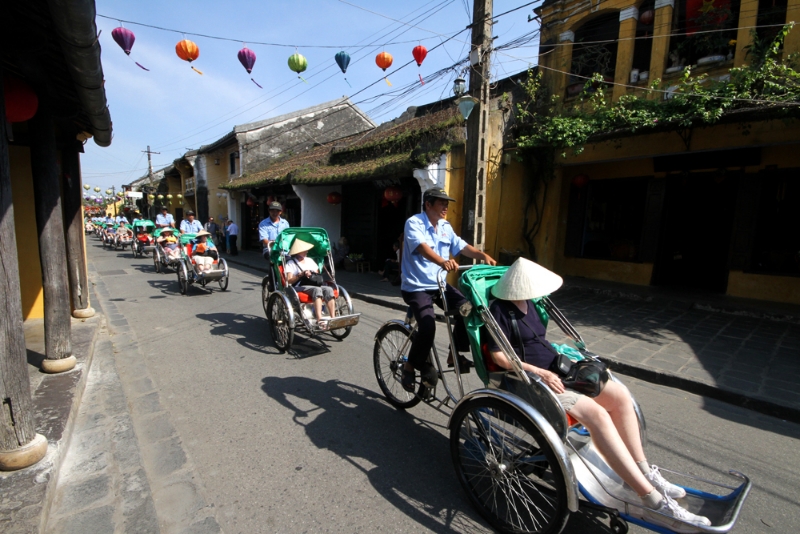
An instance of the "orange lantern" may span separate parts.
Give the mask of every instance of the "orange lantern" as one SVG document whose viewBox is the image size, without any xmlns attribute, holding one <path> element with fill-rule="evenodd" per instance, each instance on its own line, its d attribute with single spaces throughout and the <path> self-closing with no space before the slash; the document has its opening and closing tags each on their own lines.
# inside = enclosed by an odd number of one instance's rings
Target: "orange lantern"
<svg viewBox="0 0 800 534">
<path fill-rule="evenodd" d="M 38 98 L 36 94 L 26 82 L 21 79 L 11 76 L 5 75 L 2 80 L 5 99 L 5 110 L 6 120 L 10 123 L 24 122 L 30 119 L 36 114 L 38 107 Z"/>
<path fill-rule="evenodd" d="M 390 202 L 396 207 L 399 202 L 403 198 L 403 194 L 402 189 L 396 186 L 390 186 L 385 189 L 384 194 L 384 199 L 389 202 Z"/>
<path fill-rule="evenodd" d="M 387 52 L 383 51 L 376 56 L 376 63 L 384 72 L 392 65 L 393 61 L 392 55 Z M 386 83 L 390 86 L 392 85 L 386 77 L 385 78 Z"/>
<path fill-rule="evenodd" d="M 192 40 L 185 39 L 176 43 L 176 53 L 179 58 L 190 63 L 199 57 L 199 47 Z M 203 73 L 194 67 L 192 66 L 192 70 L 202 75 Z"/>
<path fill-rule="evenodd" d="M 341 193 L 337 192 L 332 192 L 327 195 L 327 201 L 329 204 L 336 205 L 340 204 L 342 201 L 342 197 Z"/>
</svg>

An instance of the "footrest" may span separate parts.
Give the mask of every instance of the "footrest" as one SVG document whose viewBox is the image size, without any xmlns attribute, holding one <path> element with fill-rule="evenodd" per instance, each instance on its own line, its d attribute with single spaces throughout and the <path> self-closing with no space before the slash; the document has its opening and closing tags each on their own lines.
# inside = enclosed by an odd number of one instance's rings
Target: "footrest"
<svg viewBox="0 0 800 534">
<path fill-rule="evenodd" d="M 328 321 L 328 330 L 335 330 L 358 324 L 360 318 L 361 313 L 342 316 L 338 316 Z"/>
</svg>

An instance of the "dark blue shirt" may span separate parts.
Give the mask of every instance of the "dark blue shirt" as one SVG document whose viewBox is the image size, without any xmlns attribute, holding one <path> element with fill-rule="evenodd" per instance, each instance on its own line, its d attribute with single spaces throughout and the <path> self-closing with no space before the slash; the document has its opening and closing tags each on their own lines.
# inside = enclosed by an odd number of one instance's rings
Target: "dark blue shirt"
<svg viewBox="0 0 800 534">
<path fill-rule="evenodd" d="M 524 350 L 524 361 L 534 366 L 548 370 L 555 358 L 555 354 L 542 343 L 550 343 L 545 339 L 546 329 L 542 323 L 532 302 L 528 302 L 528 310 L 524 315 L 513 302 L 497 299 L 490 304 L 490 312 L 497 322 L 499 327 L 515 350 L 518 356 L 523 357 L 520 353 L 520 343 L 514 332 L 509 311 L 514 311 Z M 490 352 L 500 352 L 501 350 L 490 335 L 486 342 Z"/>
</svg>

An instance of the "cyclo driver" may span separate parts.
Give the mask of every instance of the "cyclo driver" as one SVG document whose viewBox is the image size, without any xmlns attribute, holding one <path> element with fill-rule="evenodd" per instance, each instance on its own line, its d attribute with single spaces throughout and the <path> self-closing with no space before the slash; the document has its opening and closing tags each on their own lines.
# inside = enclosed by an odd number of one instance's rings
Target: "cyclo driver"
<svg viewBox="0 0 800 534">
<path fill-rule="evenodd" d="M 460 254 L 473 259 L 481 260 L 490 265 L 496 265 L 496 261 L 487 254 L 474 248 L 456 235 L 446 218 L 449 202 L 456 202 L 440 188 L 430 188 L 423 195 L 423 212 L 410 217 L 405 223 L 403 252 L 401 266 L 401 290 L 404 301 L 408 304 L 418 324 L 418 331 L 412 342 L 402 374 L 402 388 L 413 393 L 415 384 L 415 370 L 420 371 L 423 384 L 432 389 L 438 382 L 437 370 L 427 360 L 435 338 L 435 312 L 433 308 L 434 300 L 439 296 L 437 276 L 440 270 L 452 271 L 458 269 L 458 263 L 452 258 Z M 456 318 L 454 336 L 456 347 L 451 347 L 448 364 L 453 365 L 456 350 L 468 350 L 468 340 L 465 326 L 461 318 Z M 456 309 L 467 302 L 466 298 L 455 288 L 447 283 L 445 295 L 449 309 Z M 471 362 L 459 354 L 458 361 L 460 369 L 468 371 Z"/>
</svg>

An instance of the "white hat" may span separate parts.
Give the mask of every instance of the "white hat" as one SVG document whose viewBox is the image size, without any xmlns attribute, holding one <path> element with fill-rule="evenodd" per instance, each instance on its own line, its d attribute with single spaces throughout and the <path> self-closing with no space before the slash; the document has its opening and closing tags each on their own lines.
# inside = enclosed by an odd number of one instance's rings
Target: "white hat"
<svg viewBox="0 0 800 534">
<path fill-rule="evenodd" d="M 312 244 L 304 241 L 298 238 L 296 238 L 293 243 L 288 254 L 293 255 L 306 251 L 311 250 L 315 246 Z"/>
<path fill-rule="evenodd" d="M 564 283 L 562 278 L 549 270 L 527 259 L 519 258 L 505 273 L 492 288 L 491 293 L 497 298 L 505 300 L 528 300 L 545 296 L 555 292 Z"/>
</svg>

